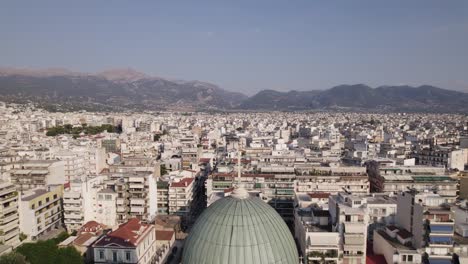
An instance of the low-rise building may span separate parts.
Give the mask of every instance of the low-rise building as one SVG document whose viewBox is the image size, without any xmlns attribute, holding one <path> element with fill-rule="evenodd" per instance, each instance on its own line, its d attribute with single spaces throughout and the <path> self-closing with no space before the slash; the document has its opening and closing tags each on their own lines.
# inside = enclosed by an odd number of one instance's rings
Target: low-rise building
<svg viewBox="0 0 468 264">
<path fill-rule="evenodd" d="M 150 224 L 143 224 L 138 218 L 133 218 L 121 225 L 115 230 L 99 238 L 92 246 L 92 250 L 94 263 L 130 263 L 147 264 L 152 262 L 156 254 L 156 234 L 154 226 Z"/>
</svg>

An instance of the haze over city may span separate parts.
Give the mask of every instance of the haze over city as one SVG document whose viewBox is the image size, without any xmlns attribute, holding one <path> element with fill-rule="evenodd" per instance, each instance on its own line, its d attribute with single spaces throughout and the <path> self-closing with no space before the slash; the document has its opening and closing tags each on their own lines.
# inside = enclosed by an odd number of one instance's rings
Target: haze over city
<svg viewBox="0 0 468 264">
<path fill-rule="evenodd" d="M 0 48 L 1 66 L 7 67 L 40 69 L 57 67 L 84 72 L 96 72 L 109 69 L 130 67 L 149 74 L 174 79 L 209 81 L 226 89 L 252 95 L 260 90 L 271 89 L 283 91 L 328 89 L 336 85 L 363 83 L 374 87 L 384 85 L 432 85 L 447 89 L 468 91 L 466 72 L 468 65 L 468 2 L 464 1 L 332 1 L 212 1 L 141 1 L 137 3 L 126 1 L 114 1 L 110 4 L 104 1 L 10 1 L 3 3 L 0 12 Z"/>
<path fill-rule="evenodd" d="M 400 0 L 389 1 L 361 0 L 314 1 L 310 0 L 112 1 L 17 1 L 0 3 L 0 264 L 399 264 L 468 264 L 468 1 Z"/>
</svg>

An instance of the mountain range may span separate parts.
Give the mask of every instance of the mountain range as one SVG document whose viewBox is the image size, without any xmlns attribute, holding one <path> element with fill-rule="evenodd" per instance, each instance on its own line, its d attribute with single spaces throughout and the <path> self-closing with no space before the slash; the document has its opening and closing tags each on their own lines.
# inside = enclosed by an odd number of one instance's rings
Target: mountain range
<svg viewBox="0 0 468 264">
<path fill-rule="evenodd" d="M 448 112 L 468 113 L 468 93 L 449 90 L 427 85 L 417 87 L 405 86 L 383 86 L 372 88 L 364 84 L 342 85 L 323 90 L 281 92 L 273 90 L 263 90 L 250 97 L 240 93 L 228 91 L 208 82 L 172 80 L 152 76 L 129 69 L 113 69 L 98 73 L 78 73 L 59 68 L 39 70 L 0 68 L 0 100 L 8 102 L 23 103 L 32 102 L 39 106 L 51 110 L 65 111 L 78 110 L 102 111 L 183 109 L 220 110 L 246 110 L 250 111 L 273 110 L 291 111 L 296 110 L 338 110 L 361 111 Z"/>
</svg>

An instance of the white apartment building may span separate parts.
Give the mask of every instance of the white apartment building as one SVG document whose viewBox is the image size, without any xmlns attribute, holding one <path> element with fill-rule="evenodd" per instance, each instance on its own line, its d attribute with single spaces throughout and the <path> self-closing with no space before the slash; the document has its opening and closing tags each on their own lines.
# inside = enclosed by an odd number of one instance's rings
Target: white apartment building
<svg viewBox="0 0 468 264">
<path fill-rule="evenodd" d="M 65 164 L 63 161 L 53 160 L 30 160 L 28 161 L 23 161 L 13 164 L 13 167 L 10 173 L 11 182 L 16 185 L 19 191 L 22 192 L 36 188 L 44 188 L 48 185 L 54 185 L 63 184 L 66 182 L 65 173 Z"/>
<path fill-rule="evenodd" d="M 429 260 L 451 260 L 454 243 L 454 228 L 453 213 L 450 207 L 446 206 L 440 206 L 445 203 L 445 199 L 439 195 L 427 192 L 419 193 L 415 191 L 402 192 L 398 196 L 398 205 L 396 222 L 399 227 L 403 228 L 412 235 L 411 243 L 416 249 L 420 249 L 424 248 L 428 256 Z"/>
<path fill-rule="evenodd" d="M 300 251 L 303 258 L 303 263 L 307 264 L 317 262 L 326 261 L 326 263 L 335 264 L 342 263 L 342 247 L 340 241 L 340 234 L 331 230 L 330 216 L 328 211 L 318 210 L 313 210 L 310 208 L 295 208 L 294 224 L 295 238 L 299 245 Z"/>
<path fill-rule="evenodd" d="M 365 207 L 363 207 L 363 197 L 340 193 L 339 194 L 330 196 L 329 203 L 329 211 L 331 216 L 332 230 L 337 231 L 340 235 L 340 241 L 342 242 L 343 252 L 343 263 L 366 264 L 367 231 L 367 227 L 370 220 Z"/>
<path fill-rule="evenodd" d="M 189 213 L 192 200 L 193 200 L 193 190 L 195 181 L 194 178 L 184 178 L 177 181 L 172 182 L 169 186 L 169 214 L 185 215 Z"/>
<path fill-rule="evenodd" d="M 13 247 L 18 246 L 20 242 L 19 237 L 19 221 L 18 204 L 19 196 L 15 186 L 8 182 L 0 181 L 0 244 L 7 245 Z"/>
<path fill-rule="evenodd" d="M 64 223 L 68 231 L 73 231 L 77 230 L 85 223 L 93 220 L 97 221 L 97 214 L 100 208 L 99 208 L 97 200 L 97 193 L 101 190 L 105 188 L 104 182 L 107 177 L 100 175 L 91 177 L 91 176 L 73 180 L 68 188 L 64 190 L 63 200 L 64 218 Z M 115 220 L 111 223 L 115 224 Z M 106 225 L 106 223 L 98 222 Z M 115 206 L 115 199 L 114 201 L 114 208 Z M 113 225 L 110 225 L 111 228 Z"/>
<path fill-rule="evenodd" d="M 116 203 L 117 205 L 117 223 L 123 223 L 127 221 L 131 218 L 135 217 L 141 220 L 147 220 L 151 221 L 156 215 L 157 209 L 157 186 L 156 179 L 151 172 L 145 171 L 129 171 L 121 173 L 113 173 L 107 174 L 107 179 L 105 183 L 107 189 L 110 189 L 117 193 Z"/>
<path fill-rule="evenodd" d="M 118 225 L 117 218 L 117 204 L 116 202 L 118 193 L 111 189 L 103 189 L 97 192 L 95 200 L 96 204 L 94 207 L 94 220 L 97 222 L 109 227 L 114 227 Z"/>
<path fill-rule="evenodd" d="M 36 240 L 40 236 L 51 230 L 60 226 L 62 222 L 62 211 L 61 200 L 63 193 L 63 186 L 49 186 L 45 189 L 37 188 L 23 194 L 20 199 L 19 206 L 20 226 L 20 230 L 32 240 Z"/>
<path fill-rule="evenodd" d="M 80 179 L 83 174 L 84 176 L 85 170 L 85 161 L 83 156 L 77 154 L 70 151 L 62 151 L 60 152 L 55 154 L 55 157 L 60 160 L 64 162 L 65 170 L 65 178 L 67 182 L 69 182 L 76 179 Z"/>
</svg>

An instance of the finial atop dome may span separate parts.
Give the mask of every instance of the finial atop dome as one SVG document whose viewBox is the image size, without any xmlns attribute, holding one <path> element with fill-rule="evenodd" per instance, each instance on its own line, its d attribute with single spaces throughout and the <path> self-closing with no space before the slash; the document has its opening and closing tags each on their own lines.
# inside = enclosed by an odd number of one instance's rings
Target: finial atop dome
<svg viewBox="0 0 468 264">
<path fill-rule="evenodd" d="M 250 196 L 248 192 L 244 187 L 240 186 L 235 186 L 235 187 L 230 196 L 234 198 L 241 199 L 246 199 L 250 197 Z"/>
</svg>

